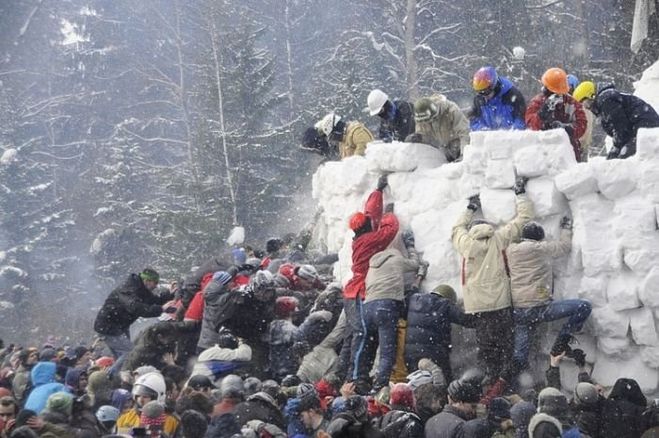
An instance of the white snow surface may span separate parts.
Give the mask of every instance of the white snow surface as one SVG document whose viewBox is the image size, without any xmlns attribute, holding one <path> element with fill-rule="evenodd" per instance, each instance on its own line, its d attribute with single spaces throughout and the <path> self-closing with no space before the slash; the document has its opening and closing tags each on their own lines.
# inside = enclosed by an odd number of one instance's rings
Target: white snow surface
<svg viewBox="0 0 659 438">
<path fill-rule="evenodd" d="M 9 148 L 4 151 L 0 157 L 0 164 L 4 165 L 9 164 L 15 160 L 17 154 L 17 150 L 13 148 Z"/>
<path fill-rule="evenodd" d="M 659 257 L 659 220 L 659 129 L 646 129 L 639 132 L 636 156 L 626 160 L 593 159 L 586 163 L 576 163 L 565 131 L 504 131 L 471 133 L 471 144 L 466 146 L 463 162 L 446 164 L 440 151 L 418 144 L 373 142 L 369 145 L 365 157 L 354 157 L 321 165 L 313 177 L 313 196 L 324 209 L 320 235 L 330 251 L 339 251 L 339 260 L 335 267 L 335 275 L 344 285 L 350 276 L 352 233 L 346 224 L 350 215 L 362 208 L 380 173 L 389 173 L 389 186 L 385 191 L 385 203 L 393 202 L 402 227 L 414 230 L 417 248 L 431 267 L 421 289 L 429 290 L 442 283 L 452 285 L 460 295 L 460 258 L 450 241 L 452 225 L 467 206 L 467 196 L 480 192 L 485 219 L 502 224 L 515 215 L 514 195 L 511 189 L 516 174 L 528 176 L 527 194 L 535 204 L 536 219 L 542 223 L 548 237 L 558 237 L 560 217 L 569 214 L 574 220 L 574 230 L 571 254 L 554 262 L 555 298 L 584 298 L 590 300 L 595 310 L 578 339 L 585 345 L 595 378 L 604 386 L 611 386 L 619 376 L 637 379 L 646 393 L 657 393 L 659 381 L 659 340 L 656 329 L 659 312 L 659 271 L 655 262 Z M 575 386 L 570 373 L 563 374 L 566 390 Z M 647 80 L 656 81 L 659 91 L 659 67 L 655 65 L 656 75 Z M 551 333 L 546 342 L 552 342 L 555 333 Z M 552 331 L 560 326 L 552 323 Z"/>
<path fill-rule="evenodd" d="M 232 230 L 229 236 L 226 241 L 228 245 L 232 246 L 239 245 L 243 244 L 245 239 L 245 231 L 244 227 L 240 226 L 235 226 Z"/>
</svg>

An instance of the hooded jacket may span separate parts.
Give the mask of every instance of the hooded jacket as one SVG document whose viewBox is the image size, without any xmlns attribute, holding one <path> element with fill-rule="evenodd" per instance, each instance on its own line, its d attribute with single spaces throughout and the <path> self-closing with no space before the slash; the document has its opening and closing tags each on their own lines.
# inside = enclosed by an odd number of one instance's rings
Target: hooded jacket
<svg viewBox="0 0 659 438">
<path fill-rule="evenodd" d="M 264 392 L 257 392 L 235 407 L 234 414 L 239 425 L 243 425 L 252 420 L 260 420 L 264 422 L 273 424 L 283 430 L 286 430 L 287 424 L 282 413 L 275 403 L 274 399 L 268 394 Z"/>
<path fill-rule="evenodd" d="M 200 335 L 197 347 L 201 349 L 206 349 L 211 347 L 217 343 L 219 338 L 219 333 L 216 329 L 216 323 L 221 317 L 220 313 L 222 309 L 220 302 L 220 298 L 227 293 L 231 293 L 226 286 L 221 284 L 216 281 L 211 281 L 206 287 L 203 292 L 204 307 Z"/>
<path fill-rule="evenodd" d="M 512 301 L 514 308 L 529 308 L 547 304 L 552 298 L 553 284 L 552 259 L 566 254 L 570 251 L 572 231 L 568 230 L 561 230 L 560 239 L 556 241 L 538 241 L 525 239 L 518 243 L 512 243 L 506 251 L 510 275 L 510 280 Z"/>
<path fill-rule="evenodd" d="M 470 122 L 470 130 L 475 131 L 492 130 L 525 129 L 526 125 L 524 118 L 526 107 L 525 99 L 521 92 L 514 86 L 510 80 L 504 77 L 500 77 L 499 80 L 498 90 L 494 96 L 488 100 L 478 95 L 474 99 L 474 104 L 469 116 Z"/>
<path fill-rule="evenodd" d="M 162 313 L 162 305 L 171 299 L 170 295 L 160 297 L 153 294 L 147 289 L 139 275 L 135 274 L 130 274 L 126 281 L 120 286 L 112 291 L 99 311 L 94 324 L 94 330 L 101 335 L 116 336 L 127 334 L 130 326 L 140 317 L 156 317 Z"/>
<path fill-rule="evenodd" d="M 381 191 L 375 190 L 369 196 L 366 202 L 365 213 L 371 220 L 373 231 L 362 234 L 353 239 L 352 248 L 352 277 L 344 287 L 343 297 L 346 299 L 364 299 L 366 290 L 365 281 L 371 257 L 379 252 L 384 250 L 391 242 L 397 234 L 399 227 L 399 223 L 395 215 L 391 213 L 383 214 L 383 196 Z"/>
<path fill-rule="evenodd" d="M 620 149 L 625 146 L 633 146 L 635 151 L 636 134 L 639 128 L 659 127 L 659 116 L 653 107 L 641 99 L 633 95 L 619 92 L 612 84 L 598 84 L 596 97 L 592 111 L 599 117 L 603 130 L 612 137 L 614 146 Z"/>
<path fill-rule="evenodd" d="M 395 100 L 392 102 L 394 114 L 392 118 L 381 118 L 379 130 L 379 138 L 397 141 L 404 141 L 406 137 L 415 131 L 414 108 L 412 103 L 401 100 Z"/>
<path fill-rule="evenodd" d="M 517 216 L 507 224 L 495 229 L 493 225 L 487 223 L 475 225 L 468 229 L 474 213 L 468 208 L 452 228 L 452 241 L 455 248 L 463 258 L 462 263 L 462 278 L 464 305 L 466 313 L 486 312 L 504 309 L 511 306 L 510 281 L 507 272 L 504 250 L 513 242 L 520 238 L 523 225 L 530 221 L 534 214 L 533 204 L 525 195 L 517 195 Z"/>
<path fill-rule="evenodd" d="M 390 247 L 372 256 L 370 260 L 365 282 L 366 290 L 366 296 L 364 303 L 377 300 L 386 299 L 401 301 L 404 299 L 404 272 L 416 272 L 419 267 L 419 258 L 417 252 L 412 249 L 409 250 L 410 258 L 404 257 L 398 249 Z"/>
<path fill-rule="evenodd" d="M 457 105 L 442 95 L 437 94 L 430 97 L 431 101 L 437 105 L 438 112 L 434 117 L 427 121 L 416 122 L 416 133 L 421 134 L 421 143 L 425 143 L 437 148 L 443 148 L 449 162 L 454 161 L 462 156 L 462 148 L 469 143 L 469 121 Z"/>
<path fill-rule="evenodd" d="M 367 144 L 373 141 L 373 135 L 361 122 L 355 121 L 351 121 L 346 124 L 345 132 L 342 140 L 339 144 L 339 151 L 342 159 L 350 156 L 357 155 L 361 156 L 365 155 Z"/>
<path fill-rule="evenodd" d="M 53 362 L 39 362 L 32 368 L 31 375 L 31 380 L 34 387 L 27 398 L 24 408 L 31 410 L 39 414 L 45 408 L 48 397 L 55 392 L 70 392 L 66 386 L 60 383 L 56 382 L 55 378 L 56 372 L 56 364 Z"/>
<path fill-rule="evenodd" d="M 464 414 L 450 405 L 446 405 L 443 410 L 443 411 L 429 419 L 425 426 L 425 437 L 442 438 L 464 438 L 464 429 L 467 419 Z"/>
<path fill-rule="evenodd" d="M 269 366 L 271 370 L 277 378 L 282 378 L 289 374 L 294 374 L 297 370 L 298 364 L 292 349 L 295 337 L 297 336 L 298 328 L 291 321 L 283 319 L 278 319 L 270 322 L 269 337 Z"/>
</svg>

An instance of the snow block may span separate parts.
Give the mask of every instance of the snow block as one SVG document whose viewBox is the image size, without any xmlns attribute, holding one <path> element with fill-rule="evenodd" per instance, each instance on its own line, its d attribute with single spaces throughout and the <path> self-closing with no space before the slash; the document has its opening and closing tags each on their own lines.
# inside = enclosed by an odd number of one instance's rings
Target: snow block
<svg viewBox="0 0 659 438">
<path fill-rule="evenodd" d="M 598 188 L 601 194 L 607 198 L 613 200 L 620 198 L 630 193 L 637 187 L 638 175 L 638 164 L 633 160 L 606 160 L 599 157 L 591 160 L 591 166 L 593 166 L 596 174 Z"/>
<path fill-rule="evenodd" d="M 477 131 L 475 132 L 470 132 L 470 141 L 469 145 L 475 149 L 485 149 L 485 138 L 490 134 L 486 131 Z M 466 146 L 465 149 L 466 151 Z"/>
<path fill-rule="evenodd" d="M 635 157 L 640 161 L 655 161 L 659 159 L 659 128 L 640 128 L 637 132 L 637 143 L 636 141 L 637 151 Z"/>
<path fill-rule="evenodd" d="M 367 163 L 363 157 L 358 156 L 352 156 L 341 161 L 329 162 L 322 164 L 314 176 L 313 187 L 313 195 L 314 199 L 319 199 L 324 196 L 344 196 L 353 193 L 361 193 L 369 189 L 369 183 L 374 176 L 368 174 Z"/>
<path fill-rule="evenodd" d="M 608 280 L 607 289 L 607 299 L 609 307 L 613 310 L 618 311 L 639 308 L 641 304 L 638 298 L 638 280 L 632 273 L 620 273 Z"/>
<path fill-rule="evenodd" d="M 485 174 L 485 184 L 487 188 L 494 189 L 511 189 L 515 183 L 515 171 L 514 166 L 511 160 L 506 159 L 504 160 L 491 160 L 488 162 Z"/>
<path fill-rule="evenodd" d="M 649 235 L 655 233 L 657 220 L 655 206 L 647 201 L 639 195 L 632 195 L 616 201 L 613 212 L 612 226 L 616 237 L 623 237 L 627 240 Z"/>
<path fill-rule="evenodd" d="M 593 379 L 605 387 L 612 387 L 616 380 L 620 378 L 631 378 L 637 381 L 642 391 L 647 394 L 654 393 L 659 382 L 659 374 L 653 369 L 644 364 L 639 354 L 634 354 L 628 359 L 622 361 L 603 355 L 599 356 L 592 373 Z"/>
<path fill-rule="evenodd" d="M 548 172 L 549 165 L 545 157 L 544 151 L 542 147 L 536 145 L 532 145 L 515 151 L 514 156 L 514 164 L 517 175 L 531 178 L 546 175 Z"/>
<path fill-rule="evenodd" d="M 368 145 L 365 156 L 368 166 L 369 171 L 374 173 L 393 172 L 409 172 L 416 169 L 431 168 L 437 167 L 447 162 L 444 154 L 434 147 L 424 144 L 396 142 L 387 143 L 379 142 L 373 142 Z"/>
<path fill-rule="evenodd" d="M 598 337 L 597 342 L 598 350 L 606 355 L 619 358 L 629 358 L 630 354 L 630 343 L 628 337 L 620 338 Z"/>
<path fill-rule="evenodd" d="M 606 307 L 594 308 L 589 319 L 593 327 L 595 336 L 607 337 L 626 338 L 629 325 L 629 318 L 628 314 L 615 311 L 609 306 L 604 306 Z"/>
<path fill-rule="evenodd" d="M 480 195 L 483 215 L 486 219 L 498 224 L 505 223 L 513 219 L 516 213 L 516 204 L 515 195 L 513 191 L 509 189 L 507 190 L 483 189 Z"/>
<path fill-rule="evenodd" d="M 564 197 L 557 189 L 552 179 L 547 177 L 530 179 L 526 187 L 526 191 L 529 198 L 533 201 L 536 217 L 544 217 L 563 212 L 567 210 L 567 206 Z"/>
<path fill-rule="evenodd" d="M 632 239 L 622 241 L 622 248 L 624 264 L 637 274 L 644 275 L 650 271 L 656 265 L 659 258 L 659 233 L 655 232 L 654 233 Z"/>
<path fill-rule="evenodd" d="M 462 163 L 464 163 L 464 171 L 468 173 L 483 173 L 487 165 L 486 154 L 484 149 L 476 147 L 472 144 L 466 145 L 463 151 L 463 156 Z"/>
<path fill-rule="evenodd" d="M 460 195 L 463 199 L 466 199 L 473 195 L 478 194 L 483 186 L 484 186 L 485 178 L 483 174 L 474 174 L 464 173 L 460 179 L 458 188 Z"/>
<path fill-rule="evenodd" d="M 659 267 L 654 267 L 646 276 L 639 288 L 639 297 L 644 306 L 653 307 L 659 307 Z"/>
<path fill-rule="evenodd" d="M 659 339 L 656 332 L 656 329 L 652 312 L 649 308 L 641 308 L 629 311 L 631 331 L 634 342 L 639 345 L 656 346 L 659 344 Z"/>
<path fill-rule="evenodd" d="M 508 160 L 512 159 L 512 146 L 510 141 L 508 141 L 504 138 L 498 139 L 495 142 L 493 137 L 487 136 L 485 144 L 485 149 L 487 152 L 487 158 L 490 160 Z M 498 133 L 505 132 L 503 131 L 498 131 Z M 505 131 L 507 133 L 514 131 Z"/>
<path fill-rule="evenodd" d="M 589 163 L 578 163 L 578 164 L 558 174 L 554 179 L 557 189 L 563 193 L 567 198 L 571 200 L 597 191 L 597 180 L 594 173 L 593 168 Z"/>
<path fill-rule="evenodd" d="M 659 166 L 657 165 L 657 161 L 650 161 L 643 163 L 641 169 L 639 187 L 643 196 L 650 202 L 657 204 L 659 203 Z"/>
<path fill-rule="evenodd" d="M 601 307 L 606 306 L 607 302 L 606 296 L 607 288 L 607 278 L 603 276 L 598 277 L 582 277 L 577 293 L 580 298 L 588 300 L 592 305 L 594 307 Z"/>
<path fill-rule="evenodd" d="M 641 346 L 640 351 L 641 359 L 646 366 L 656 369 L 659 368 L 659 347 L 653 346 Z"/>
</svg>

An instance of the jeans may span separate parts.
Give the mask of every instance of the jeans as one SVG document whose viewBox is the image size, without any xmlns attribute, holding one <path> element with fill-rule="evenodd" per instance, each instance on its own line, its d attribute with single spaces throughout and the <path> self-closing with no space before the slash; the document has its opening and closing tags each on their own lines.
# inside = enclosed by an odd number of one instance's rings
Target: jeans
<svg viewBox="0 0 659 438">
<path fill-rule="evenodd" d="M 494 311 L 475 313 L 476 318 L 474 327 L 477 334 L 478 358 L 479 366 L 483 369 L 487 376 L 494 378 L 505 377 L 510 364 L 510 359 L 513 349 L 513 320 L 511 307 Z"/>
<path fill-rule="evenodd" d="M 389 299 L 370 301 L 363 306 L 364 323 L 366 328 L 366 335 L 363 349 L 357 354 L 358 372 L 358 378 L 363 380 L 367 379 L 369 372 L 373 365 L 378 345 L 380 349 L 380 356 L 377 375 L 374 383 L 374 387 L 382 387 L 388 384 L 396 359 L 397 337 L 397 329 L 398 319 L 401 313 L 402 302 Z"/>
<path fill-rule="evenodd" d="M 358 376 L 358 364 L 359 356 L 363 350 L 366 340 L 366 329 L 363 316 L 363 301 L 359 298 L 354 299 L 344 299 L 344 308 L 347 322 L 350 328 L 351 335 L 349 336 L 350 340 L 350 361 L 347 376 L 348 380 L 357 380 Z M 349 339 L 346 336 L 346 341 Z"/>
<path fill-rule="evenodd" d="M 537 325 L 543 322 L 547 322 L 567 318 L 569 319 L 563 324 L 558 337 L 566 337 L 577 331 L 579 331 L 590 314 L 592 309 L 590 302 L 580 299 L 569 299 L 565 300 L 553 301 L 547 305 L 543 305 L 530 308 L 517 308 L 513 310 L 514 330 L 514 346 L 513 361 L 518 371 L 522 371 L 527 365 L 529 350 L 530 340 Z"/>
<path fill-rule="evenodd" d="M 133 345 L 128 334 L 125 333 L 120 335 L 114 336 L 102 335 L 102 339 L 108 347 L 112 352 L 115 357 L 118 358 L 132 350 Z"/>
</svg>

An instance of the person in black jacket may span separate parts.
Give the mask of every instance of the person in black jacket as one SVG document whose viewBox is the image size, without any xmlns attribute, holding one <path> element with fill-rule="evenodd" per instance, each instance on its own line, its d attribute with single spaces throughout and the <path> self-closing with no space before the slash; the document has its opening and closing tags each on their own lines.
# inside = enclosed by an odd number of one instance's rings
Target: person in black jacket
<svg viewBox="0 0 659 438">
<path fill-rule="evenodd" d="M 112 291 L 106 299 L 97 316 L 94 325 L 94 329 L 101 337 L 115 356 L 119 357 L 132 349 L 129 333 L 129 327 L 140 317 L 157 317 L 166 309 L 162 306 L 173 298 L 171 294 L 164 294 L 158 297 L 151 292 L 157 287 L 159 280 L 159 274 L 151 268 L 147 268 L 139 274 L 131 274 L 123 284 Z"/>
<path fill-rule="evenodd" d="M 464 313 L 456 304 L 456 293 L 449 285 L 439 285 L 430 293 L 415 293 L 409 299 L 407 321 L 407 328 L 405 344 L 405 363 L 409 372 L 416 370 L 420 359 L 428 358 L 441 367 L 446 382 L 453 381 L 449 358 L 451 347 L 451 322 L 467 327 L 473 327 L 476 317 Z"/>
<path fill-rule="evenodd" d="M 390 100 L 388 95 L 379 89 L 374 89 L 369 94 L 367 101 L 369 111 L 371 116 L 377 116 L 381 119 L 378 137 L 386 142 L 397 141 L 404 141 L 407 136 L 415 132 L 414 108 L 412 103 L 401 100 Z"/>
<path fill-rule="evenodd" d="M 623 159 L 636 154 L 636 136 L 639 128 L 646 128 L 659 127 L 659 116 L 654 108 L 646 102 L 633 95 L 619 92 L 612 84 L 596 84 L 590 81 L 583 81 L 574 91 L 574 98 L 579 101 L 598 118 L 604 131 L 613 138 L 613 145 L 606 159 L 618 158 Z"/>
</svg>

